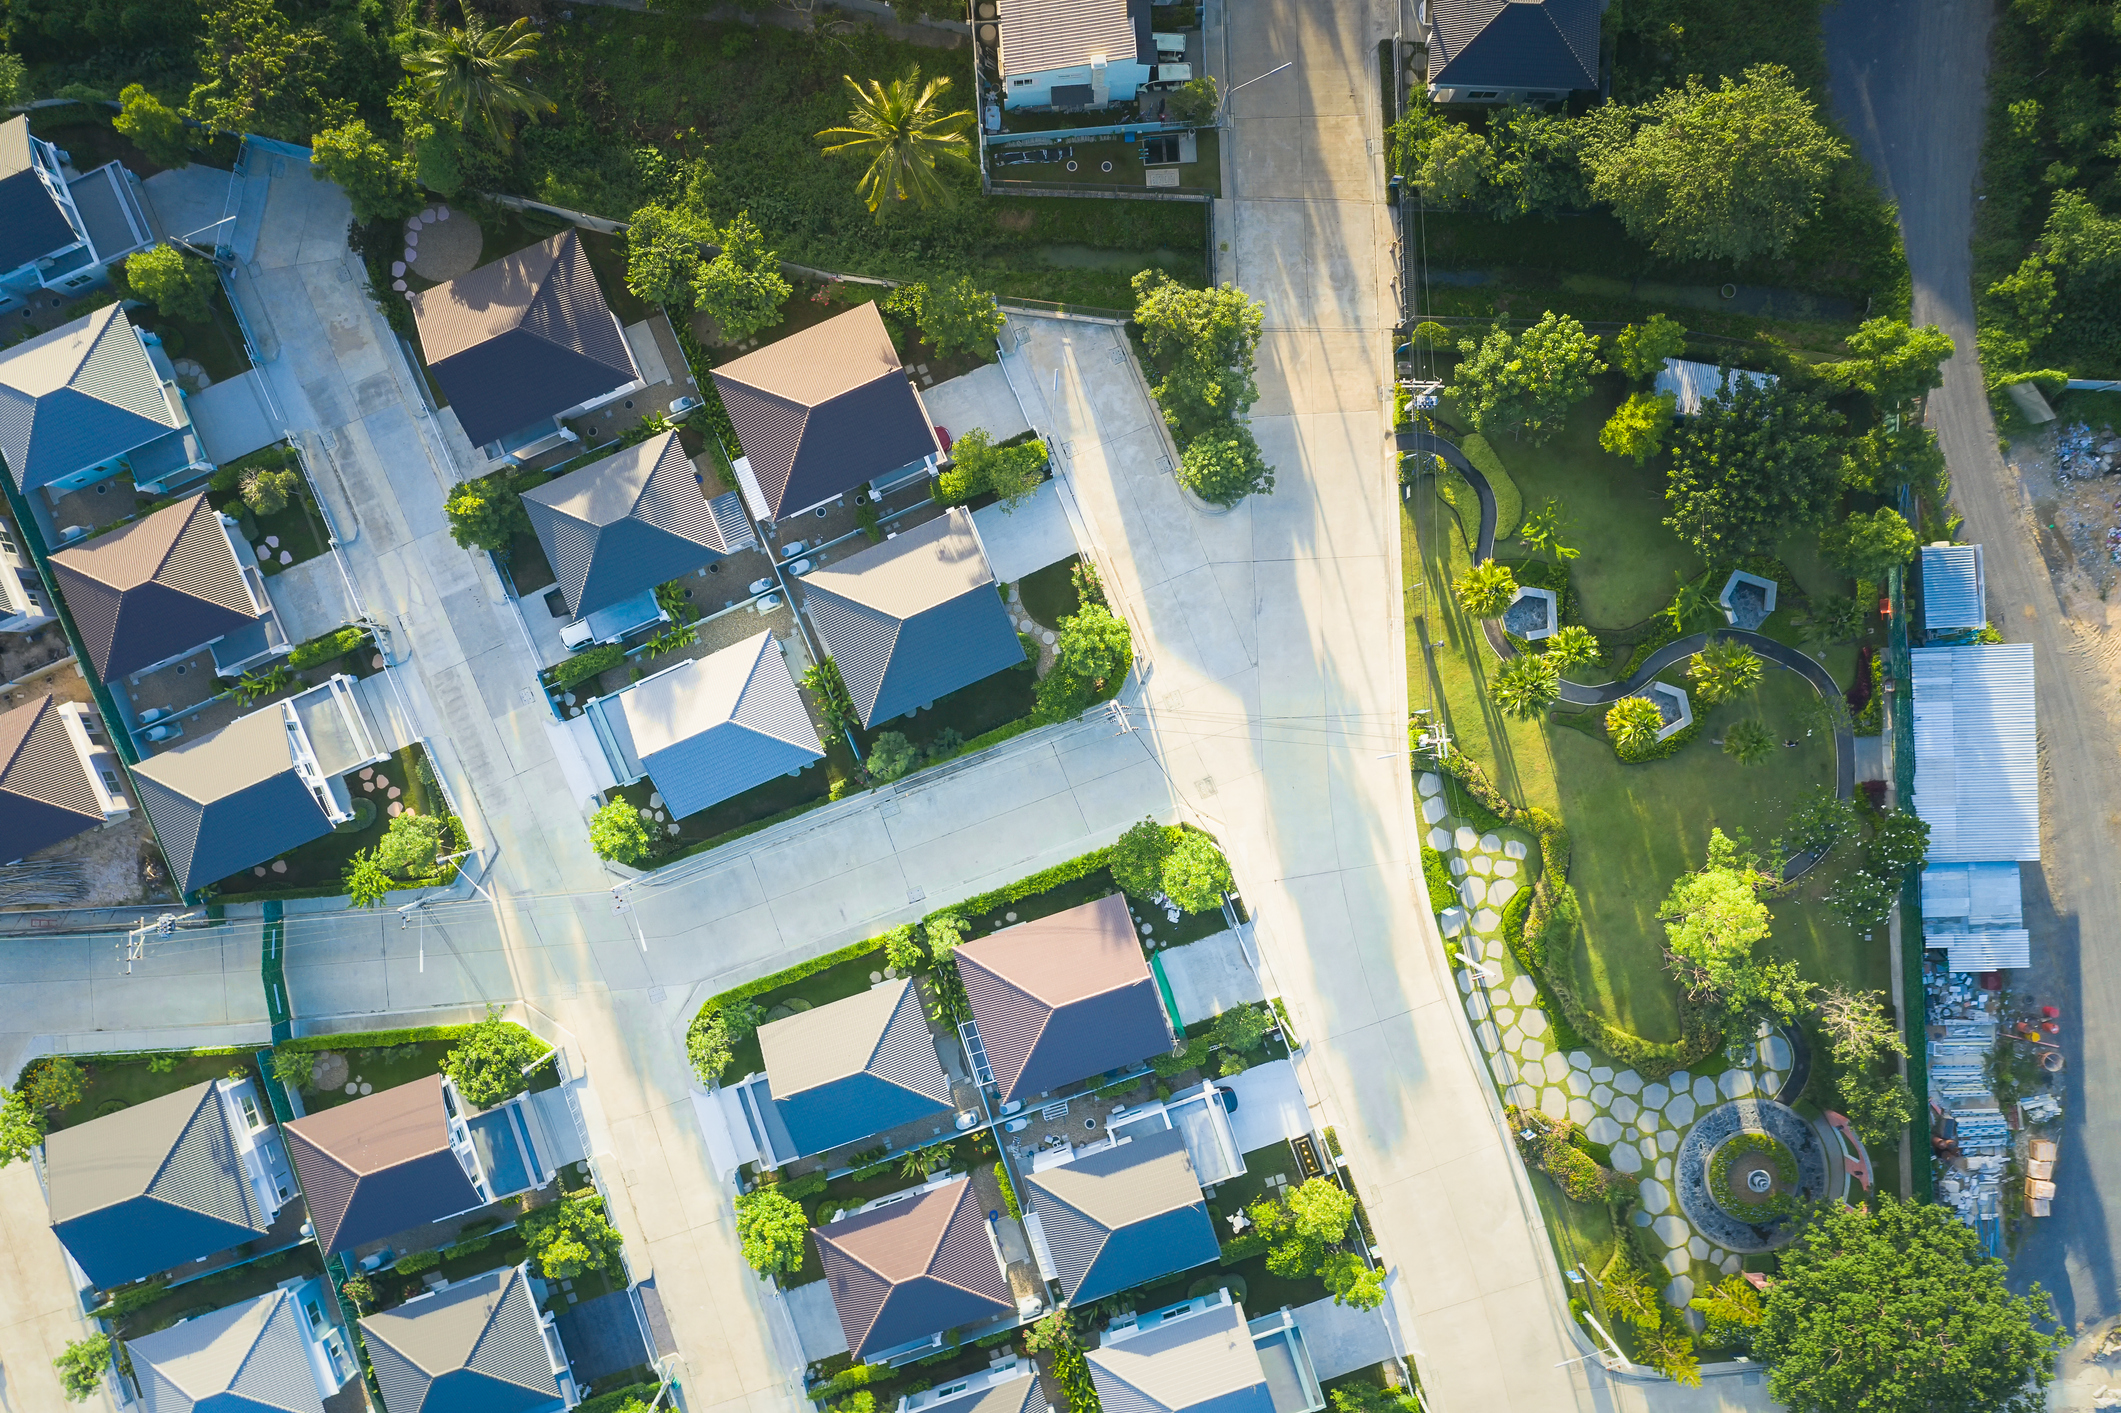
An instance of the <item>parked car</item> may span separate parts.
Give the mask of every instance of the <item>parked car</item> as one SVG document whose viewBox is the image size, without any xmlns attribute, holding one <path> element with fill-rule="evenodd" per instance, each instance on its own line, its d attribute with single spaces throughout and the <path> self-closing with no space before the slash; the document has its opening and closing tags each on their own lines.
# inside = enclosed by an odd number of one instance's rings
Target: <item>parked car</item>
<svg viewBox="0 0 2121 1413">
<path fill-rule="evenodd" d="M 933 428 L 944 456 L 948 456 L 952 448 L 952 439 L 946 427 L 938 425 Z"/>
</svg>

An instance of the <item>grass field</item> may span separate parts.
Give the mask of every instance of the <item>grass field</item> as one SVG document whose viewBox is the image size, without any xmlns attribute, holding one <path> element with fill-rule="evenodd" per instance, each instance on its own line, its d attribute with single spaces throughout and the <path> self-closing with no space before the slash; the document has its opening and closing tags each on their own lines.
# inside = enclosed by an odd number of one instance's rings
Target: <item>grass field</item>
<svg viewBox="0 0 2121 1413">
<path fill-rule="evenodd" d="M 147 1058 L 112 1060 L 83 1057 L 81 1062 L 87 1074 L 80 1103 L 51 1111 L 47 1130 L 56 1132 L 192 1086 L 229 1077 L 232 1071 L 241 1071 L 256 1080 L 256 1072 L 250 1055 L 221 1055 L 164 1059 L 169 1068 L 158 1073 Z"/>
</svg>

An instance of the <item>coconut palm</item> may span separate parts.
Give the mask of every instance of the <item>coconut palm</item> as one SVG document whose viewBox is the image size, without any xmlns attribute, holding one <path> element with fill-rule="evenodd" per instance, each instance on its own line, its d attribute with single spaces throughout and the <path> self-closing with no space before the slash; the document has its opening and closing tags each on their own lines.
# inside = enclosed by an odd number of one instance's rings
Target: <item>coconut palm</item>
<svg viewBox="0 0 2121 1413">
<path fill-rule="evenodd" d="M 1721 616 L 1720 604 L 1708 591 L 1705 580 L 1688 581 L 1683 572 L 1675 571 L 1676 590 L 1674 598 L 1660 613 L 1668 619 L 1675 634 L 1684 634 L 1698 624 L 1714 621 Z"/>
<path fill-rule="evenodd" d="M 1763 661 L 1754 650 L 1742 642 L 1726 640 L 1710 645 L 1692 656 L 1688 671 L 1698 699 L 1709 704 L 1724 702 L 1757 687 L 1763 672 Z"/>
<path fill-rule="evenodd" d="M 1491 689 L 1492 696 L 1502 711 L 1511 716 L 1526 720 L 1538 718 L 1560 698 L 1559 668 L 1545 655 L 1521 654 L 1503 665 Z"/>
<path fill-rule="evenodd" d="M 1726 732 L 1723 750 L 1741 765 L 1757 765 L 1763 763 L 1773 751 L 1773 739 L 1767 728 L 1758 720 L 1744 719 L 1734 723 Z"/>
<path fill-rule="evenodd" d="M 1544 656 L 1560 670 L 1589 665 L 1597 661 L 1603 652 L 1598 640 L 1587 628 L 1580 625 L 1571 625 L 1559 629 L 1547 639 Z"/>
<path fill-rule="evenodd" d="M 856 187 L 879 220 L 887 203 L 910 200 L 923 208 L 944 194 L 944 184 L 935 169 L 939 161 L 970 170 L 968 128 L 973 120 L 969 109 L 943 115 L 938 108 L 952 81 L 944 76 L 922 83 L 917 65 L 901 80 L 858 82 L 849 75 L 842 78 L 856 99 L 846 125 L 817 132 L 817 139 L 838 139 L 825 146 L 826 153 L 846 152 L 871 161 Z"/>
<path fill-rule="evenodd" d="M 1655 742 L 1656 734 L 1663 726 L 1663 716 L 1658 704 L 1644 696 L 1627 696 L 1616 701 L 1609 709 L 1605 718 L 1605 725 L 1616 749 L 1623 758 L 1646 749 Z"/>
<path fill-rule="evenodd" d="M 1519 538 L 1529 549 L 1552 556 L 1559 563 L 1580 557 L 1581 550 L 1566 543 L 1563 538 L 1569 528 L 1558 501 L 1549 497 L 1538 510 L 1526 517 L 1519 529 Z"/>
<path fill-rule="evenodd" d="M 482 131 L 504 149 L 513 143 L 514 120 L 556 110 L 553 102 L 524 83 L 516 72 L 536 57 L 540 37 L 523 17 L 500 29 L 488 28 L 475 11 L 465 9 L 466 27 L 415 31 L 419 46 L 402 58 L 418 92 L 435 115 L 454 122 L 465 132 Z"/>
<path fill-rule="evenodd" d="M 1514 597 L 1518 586 L 1509 568 L 1489 559 L 1471 567 L 1455 581 L 1454 588 L 1459 604 L 1467 613 L 1480 618 L 1496 617 L 1506 610 Z"/>
</svg>

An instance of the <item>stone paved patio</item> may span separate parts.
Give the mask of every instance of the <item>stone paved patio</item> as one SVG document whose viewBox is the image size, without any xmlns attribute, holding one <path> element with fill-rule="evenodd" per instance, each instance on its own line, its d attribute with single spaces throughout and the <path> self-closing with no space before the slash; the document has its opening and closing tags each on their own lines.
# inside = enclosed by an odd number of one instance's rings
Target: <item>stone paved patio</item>
<svg viewBox="0 0 2121 1413">
<path fill-rule="evenodd" d="M 1614 1069 L 1586 1050 L 1558 1051 L 1534 982 L 1511 957 L 1501 935 L 1501 910 L 1520 889 L 1531 886 L 1538 866 L 1537 845 L 1527 833 L 1512 828 L 1484 834 L 1449 814 L 1440 776 L 1424 772 L 1417 781 L 1428 844 L 1446 856 L 1460 889 L 1458 902 L 1442 912 L 1442 930 L 1468 958 L 1487 964 L 1489 981 L 1467 966 L 1455 969 L 1458 986 L 1498 1090 L 1506 1102 L 1579 1123 L 1593 1142 L 1611 1145 L 1612 1167 L 1641 1179 L 1641 1205 L 1635 1216 L 1672 1279 L 1663 1292 L 1668 1302 L 1683 1310 L 1697 1288 L 1740 1269 L 1742 1258 L 1699 1234 L 1681 1210 L 1672 1187 L 1673 1157 L 1696 1118 L 1729 1099 L 1777 1090 L 1791 1063 L 1786 1041 L 1772 1033 L 1759 1039 L 1753 1065 L 1705 1075 L 1678 1070 L 1661 1081 L 1646 1081 L 1633 1069 Z"/>
</svg>

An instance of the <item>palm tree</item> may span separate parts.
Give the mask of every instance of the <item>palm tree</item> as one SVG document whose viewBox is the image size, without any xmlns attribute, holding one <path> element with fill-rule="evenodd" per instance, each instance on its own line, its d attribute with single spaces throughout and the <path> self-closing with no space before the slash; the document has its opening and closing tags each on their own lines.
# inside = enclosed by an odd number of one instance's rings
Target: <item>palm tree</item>
<svg viewBox="0 0 2121 1413">
<path fill-rule="evenodd" d="M 1499 708 L 1509 716 L 1529 720 L 1541 717 L 1560 697 L 1559 667 L 1545 655 L 1521 654 L 1504 664 L 1491 689 L 1491 693 Z"/>
<path fill-rule="evenodd" d="M 1637 695 L 1619 698 L 1608 711 L 1604 723 L 1616 749 L 1623 759 L 1646 749 L 1655 742 L 1657 732 L 1663 728 L 1663 715 L 1657 703 L 1644 696 Z"/>
<path fill-rule="evenodd" d="M 1727 730 L 1723 750 L 1741 765 L 1757 765 L 1763 763 L 1773 751 L 1772 736 L 1764 724 L 1756 720 L 1743 719 L 1732 724 Z"/>
<path fill-rule="evenodd" d="M 521 81 L 516 71 L 536 57 L 540 35 L 530 28 L 528 18 L 519 18 L 503 28 L 489 29 L 474 10 L 465 9 L 466 27 L 443 31 L 417 30 L 419 46 L 401 61 L 430 109 L 438 116 L 455 122 L 463 131 L 482 130 L 504 149 L 512 145 L 514 120 L 554 111 L 556 104 Z"/>
<path fill-rule="evenodd" d="M 1547 639 L 1544 656 L 1560 670 L 1592 664 L 1601 656 L 1602 649 L 1596 637 L 1586 628 L 1580 625 L 1570 625 L 1559 629 Z"/>
<path fill-rule="evenodd" d="M 1757 687 L 1763 672 L 1763 661 L 1754 650 L 1742 642 L 1724 640 L 1711 645 L 1693 655 L 1687 672 L 1698 698 L 1708 704 L 1722 703 Z"/>
<path fill-rule="evenodd" d="M 1674 598 L 1660 613 L 1668 619 L 1675 634 L 1684 634 L 1697 622 L 1712 621 L 1721 614 L 1719 602 L 1707 591 L 1706 578 L 1689 582 L 1683 572 L 1675 571 L 1676 590 Z"/>
<path fill-rule="evenodd" d="M 871 160 L 856 187 L 879 220 L 887 202 L 911 200 L 923 208 L 944 194 L 944 184 L 935 169 L 939 160 L 969 170 L 967 127 L 973 122 L 969 109 L 941 115 L 938 105 L 952 82 L 947 76 L 930 79 L 923 86 L 917 65 L 902 79 L 861 83 L 849 76 L 842 77 L 856 99 L 846 125 L 817 132 L 817 139 L 839 139 L 825 146 L 826 153 L 848 152 Z"/>
<path fill-rule="evenodd" d="M 1471 567 L 1455 581 L 1454 590 L 1461 608 L 1474 617 L 1485 618 L 1498 616 L 1506 610 L 1514 597 L 1518 587 L 1510 570 L 1489 558 Z"/>
</svg>

